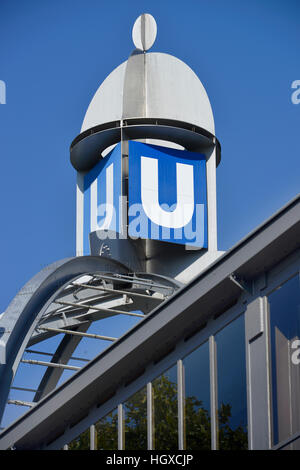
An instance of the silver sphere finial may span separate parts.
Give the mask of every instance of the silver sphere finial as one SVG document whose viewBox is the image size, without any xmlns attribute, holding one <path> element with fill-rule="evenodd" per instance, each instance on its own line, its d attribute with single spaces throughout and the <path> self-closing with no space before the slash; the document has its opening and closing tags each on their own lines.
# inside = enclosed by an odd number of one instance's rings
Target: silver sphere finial
<svg viewBox="0 0 300 470">
<path fill-rule="evenodd" d="M 157 32 L 157 26 L 156 22 L 154 18 L 151 14 L 141 14 L 137 19 L 134 24 L 132 32 L 132 37 L 134 44 L 136 48 L 141 50 L 146 51 L 150 49 L 154 43 L 156 38 Z"/>
</svg>

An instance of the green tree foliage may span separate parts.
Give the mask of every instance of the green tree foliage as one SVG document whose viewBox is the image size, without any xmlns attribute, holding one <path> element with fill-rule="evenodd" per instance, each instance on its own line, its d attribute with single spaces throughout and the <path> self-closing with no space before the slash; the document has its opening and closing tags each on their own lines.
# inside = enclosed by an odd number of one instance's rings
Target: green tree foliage
<svg viewBox="0 0 300 470">
<path fill-rule="evenodd" d="M 147 450 L 147 398 L 146 389 L 144 388 L 131 397 L 125 404 L 125 446 L 126 450 Z"/>
<path fill-rule="evenodd" d="M 219 449 L 224 450 L 248 450 L 248 444 L 247 433 L 245 427 L 241 424 L 234 429 L 230 428 L 229 421 L 231 417 L 231 404 L 222 404 L 218 413 L 219 421 Z"/>
<path fill-rule="evenodd" d="M 203 407 L 203 403 L 194 397 L 186 397 L 185 404 L 185 420 L 186 450 L 211 450 L 211 426 L 209 412 Z"/>
<path fill-rule="evenodd" d="M 98 421 L 95 425 L 96 441 L 96 448 L 100 450 L 117 450 L 118 446 L 118 435 L 117 431 L 118 427 L 118 416 L 116 410 L 115 410 Z M 68 445 L 69 450 L 90 450 L 90 430 L 88 429 L 79 436 Z"/>
<path fill-rule="evenodd" d="M 153 381 L 154 441 L 156 450 L 178 450 L 178 421 L 177 384 L 169 380 L 165 374 Z M 147 402 L 146 389 L 144 388 L 131 397 L 125 404 L 125 450 L 134 450 L 147 449 Z M 191 396 L 185 399 L 185 414 L 186 450 L 209 450 L 211 446 L 211 424 L 209 412 L 203 407 L 203 403 L 195 397 Z M 247 449 L 247 431 L 242 424 L 233 429 L 230 427 L 231 411 L 231 404 L 222 404 L 218 413 L 219 431 L 218 435 L 219 441 L 219 448 L 223 450 L 238 450 Z M 117 431 L 117 414 L 116 410 L 95 424 L 99 450 L 117 450 Z M 69 445 L 69 450 L 84 450 L 89 448 L 89 430 L 83 433 Z"/>
<path fill-rule="evenodd" d="M 88 429 L 70 443 L 68 445 L 68 450 L 89 450 L 90 448 L 90 436 L 89 429 Z"/>
<path fill-rule="evenodd" d="M 178 449 L 178 420 L 177 415 L 178 415 L 177 392 L 177 384 L 170 381 L 166 375 L 163 375 L 153 381 L 154 422 L 154 448 L 158 450 L 174 450 Z"/>
<path fill-rule="evenodd" d="M 115 410 L 108 415 L 97 422 L 95 426 L 97 435 L 97 448 L 100 450 L 117 450 L 118 446 L 118 417 L 117 410 Z"/>
</svg>

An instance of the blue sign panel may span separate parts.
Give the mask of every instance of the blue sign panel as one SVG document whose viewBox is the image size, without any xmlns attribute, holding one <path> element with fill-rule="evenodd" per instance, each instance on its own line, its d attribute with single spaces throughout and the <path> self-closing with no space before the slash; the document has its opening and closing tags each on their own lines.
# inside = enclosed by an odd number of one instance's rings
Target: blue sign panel
<svg viewBox="0 0 300 470">
<path fill-rule="evenodd" d="M 129 204 L 128 219 L 129 225 L 128 230 L 130 238 L 138 238 L 151 239 L 192 246 L 196 248 L 207 248 L 207 197 L 206 174 L 206 161 L 205 156 L 201 154 L 129 141 Z"/>
<path fill-rule="evenodd" d="M 97 230 L 109 231 L 119 233 L 121 229 L 121 144 L 118 144 L 107 156 L 99 161 L 84 177 L 84 223 L 83 244 L 84 254 L 87 255 L 90 253 L 89 239 L 89 234 Z"/>
</svg>

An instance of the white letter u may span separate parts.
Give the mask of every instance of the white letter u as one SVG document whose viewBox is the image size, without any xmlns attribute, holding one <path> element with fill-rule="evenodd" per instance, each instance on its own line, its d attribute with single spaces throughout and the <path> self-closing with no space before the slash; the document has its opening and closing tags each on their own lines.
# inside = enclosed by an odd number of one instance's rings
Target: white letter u
<svg viewBox="0 0 300 470">
<path fill-rule="evenodd" d="M 173 228 L 178 228 L 183 227 L 190 222 L 194 212 L 194 189 L 193 166 L 189 164 L 176 163 L 177 195 L 177 201 L 176 208 L 172 211 L 167 211 L 162 208 L 159 203 L 158 184 L 158 159 L 141 156 L 141 198 L 143 207 L 146 214 L 149 219 L 156 224 L 164 227 Z"/>
<path fill-rule="evenodd" d="M 96 178 L 91 185 L 91 232 L 98 230 L 108 230 L 111 226 L 113 218 L 114 212 L 114 182 L 113 178 L 114 174 L 114 166 L 112 162 L 106 169 L 105 173 L 106 175 L 106 200 L 105 204 L 98 205 L 97 202 L 98 199 L 97 178 Z M 106 215 L 100 226 L 97 222 L 97 216 L 100 217 Z"/>
</svg>

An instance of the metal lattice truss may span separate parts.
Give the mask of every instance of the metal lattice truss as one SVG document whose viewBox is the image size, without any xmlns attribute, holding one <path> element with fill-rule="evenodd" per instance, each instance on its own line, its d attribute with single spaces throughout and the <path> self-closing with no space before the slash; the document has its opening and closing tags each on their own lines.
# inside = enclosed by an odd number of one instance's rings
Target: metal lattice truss
<svg viewBox="0 0 300 470">
<path fill-rule="evenodd" d="M 57 386 L 65 370 L 77 372 L 92 358 L 84 358 L 73 355 L 82 339 L 96 339 L 107 342 L 109 346 L 119 338 L 114 334 L 114 326 L 121 316 L 133 317 L 140 320 L 165 300 L 170 297 L 179 286 L 172 280 L 158 275 L 130 273 L 112 261 L 109 266 L 100 257 L 78 257 L 53 264 L 33 278 L 17 295 L 1 318 L 0 341 L 1 360 L 0 371 L 0 416 L 2 416 L 7 405 L 31 408 Z M 43 371 L 38 387 L 34 389 L 27 385 L 15 386 L 14 380 L 18 367 L 23 364 L 33 367 L 42 366 Z M 88 333 L 91 323 L 112 317 L 111 335 Z M 40 350 L 37 345 L 57 335 L 62 335 L 59 344 L 54 352 Z M 32 401 L 10 398 L 11 390 L 22 392 L 31 392 L 33 396 Z M 73 365 L 74 361 L 78 361 L 82 366 Z M 45 297 L 45 287 L 47 292 Z"/>
</svg>

